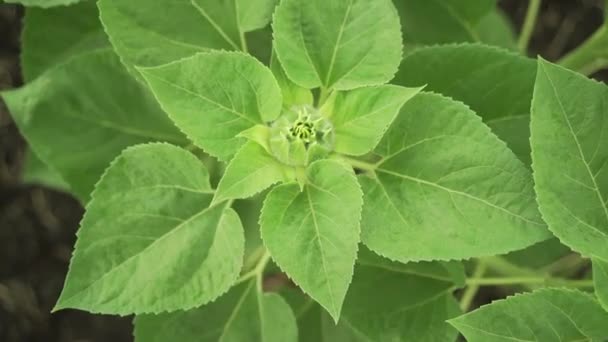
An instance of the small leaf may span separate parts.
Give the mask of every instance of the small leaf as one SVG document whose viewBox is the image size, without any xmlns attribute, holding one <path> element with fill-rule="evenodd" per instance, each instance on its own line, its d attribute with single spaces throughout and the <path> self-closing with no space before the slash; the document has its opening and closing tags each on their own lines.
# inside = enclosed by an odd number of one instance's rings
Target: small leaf
<svg viewBox="0 0 608 342">
<path fill-rule="evenodd" d="M 531 139 L 534 176 L 540 209 L 551 231 L 566 245 L 588 257 L 596 257 L 608 262 L 608 189 L 608 132 L 608 87 L 548 62 L 540 60 L 539 63 L 532 107 Z"/>
<path fill-rule="evenodd" d="M 575 290 L 557 289 L 543 289 L 530 293 L 517 295 L 506 299 L 496 301 L 467 314 L 448 321 L 462 333 L 469 342 L 534 341 L 602 341 L 608 338 L 608 313 L 604 311 L 597 301 L 587 294 Z"/>
<path fill-rule="evenodd" d="M 98 313 L 126 315 L 190 309 L 212 301 L 227 290 L 237 278 L 243 262 L 243 229 L 236 213 L 222 205 L 208 208 L 212 195 L 208 173 L 203 164 L 193 155 L 177 147 L 166 144 L 149 144 L 128 148 L 113 162 L 97 185 L 84 216 L 64 289 L 55 309 L 76 308 Z"/>
<path fill-rule="evenodd" d="M 603 261 L 599 259 L 592 259 L 593 269 L 593 276 L 595 291 L 600 303 L 601 303 L 605 310 L 608 311 L 608 262 Z"/>
<path fill-rule="evenodd" d="M 288 78 L 275 53 L 273 53 L 271 57 L 270 67 L 282 91 L 283 97 L 283 107 L 288 110 L 295 105 L 313 105 L 313 96 L 310 90 L 299 86 L 294 83 Z"/>
<path fill-rule="evenodd" d="M 465 103 L 475 111 L 500 139 L 506 142 L 510 149 L 527 165 L 531 165 L 529 136 L 530 112 L 536 70 L 536 66 L 533 60 L 505 50 L 479 44 L 454 44 L 419 48 L 405 57 L 392 83 L 412 87 L 427 84 L 426 90 L 439 93 Z"/>
<path fill-rule="evenodd" d="M 223 176 L 220 182 L 214 199 L 214 203 L 219 203 L 227 199 L 246 198 L 252 196 L 274 184 L 283 180 L 289 179 L 289 173 L 295 173 L 294 169 L 280 163 L 261 146 L 254 142 L 247 142 L 229 163 Z M 295 179 L 295 174 L 291 178 Z"/>
<path fill-rule="evenodd" d="M 245 32 L 251 31 L 262 28 L 269 24 L 274 10 L 280 0 L 237 0 L 236 3 L 238 7 L 239 26 L 242 31 Z"/>
<path fill-rule="evenodd" d="M 86 202 L 96 182 L 112 160 L 125 148 L 132 145 L 154 141 L 163 141 L 186 145 L 187 140 L 177 129 L 146 90 L 128 74 L 115 54 L 109 48 L 79 55 L 43 74 L 23 88 L 1 93 L 17 125 L 37 156 L 59 174 L 82 201 Z"/>
<path fill-rule="evenodd" d="M 69 57 L 94 50 L 109 47 L 109 43 L 99 19 L 99 14 L 95 1 L 85 1 L 71 6 L 63 6 L 45 9 L 31 7 L 26 10 L 24 21 L 24 27 L 21 39 L 22 44 L 21 65 L 26 83 L 33 80 L 51 67 L 65 62 Z M 51 2 L 46 0 L 45 3 Z"/>
<path fill-rule="evenodd" d="M 100 0 L 98 4 L 103 24 L 113 46 L 131 72 L 136 67 L 150 67 L 157 66 L 214 49 L 237 50 L 241 49 L 241 35 L 238 25 L 236 0 L 158 0 L 151 2 L 144 0 Z"/>
<path fill-rule="evenodd" d="M 507 261 L 518 266 L 532 269 L 536 269 L 546 267 L 573 252 L 567 247 L 560 243 L 559 239 L 555 238 L 551 238 L 533 245 L 525 249 L 515 251 L 505 255 L 502 257 Z"/>
<path fill-rule="evenodd" d="M 234 287 L 227 293 L 214 302 L 202 307 L 189 311 L 155 315 L 140 315 L 135 320 L 135 342 L 164 342 L 185 341 L 214 342 L 218 341 L 227 342 L 296 342 L 298 335 L 295 317 L 288 304 L 278 294 L 264 294 L 256 291 L 255 281 L 250 281 Z"/>
<path fill-rule="evenodd" d="M 228 160 L 240 147 L 245 142 L 244 138 L 236 137 L 239 133 L 258 124 L 275 120 L 280 115 L 282 100 L 280 89 L 270 70 L 264 66 L 253 57 L 240 53 L 218 51 L 200 54 L 158 67 L 139 69 L 151 88 L 161 105 L 181 130 L 185 132 L 195 144 L 203 148 L 206 152 L 223 160 Z"/>
<path fill-rule="evenodd" d="M 396 71 L 400 60 L 402 48 L 399 19 L 396 11 L 390 0 L 376 0 L 372 4 L 365 0 L 311 0 L 307 1 L 293 0 L 283 0 L 277 8 L 273 21 L 275 49 L 287 75 L 298 85 L 308 88 L 324 87 L 344 90 L 369 85 L 377 85 L 385 83 L 391 79 Z"/>
<path fill-rule="evenodd" d="M 329 118 L 334 126 L 335 136 L 335 151 L 343 154 L 360 156 L 370 152 L 378 143 L 399 112 L 402 106 L 415 95 L 420 92 L 421 88 L 407 88 L 390 85 L 382 85 L 384 86 L 366 87 L 344 92 L 338 92 L 327 101 L 321 109 L 323 115 Z"/>
<path fill-rule="evenodd" d="M 268 195 L 263 208 L 260 220 L 263 240 L 273 259 L 290 278 L 329 312 L 336 322 L 339 318 L 342 304 L 352 276 L 359 240 L 359 221 L 362 202 L 360 189 L 353 172 L 338 162 L 327 160 L 322 160 L 313 163 L 308 167 L 306 177 L 307 182 L 302 192 L 297 184 L 292 183 L 275 187 Z"/>
<path fill-rule="evenodd" d="M 502 142 L 498 140 L 473 112 L 462 104 L 434 94 L 421 93 L 405 104 L 400 114 L 376 149 L 383 158 L 377 165 L 374 178 L 363 174 L 358 178 L 365 194 L 362 218 L 362 240 L 370 249 L 385 257 L 403 262 L 422 260 L 459 259 L 504 253 L 526 247 L 549 237 L 536 205 L 531 175 L 524 166 Z"/>
</svg>

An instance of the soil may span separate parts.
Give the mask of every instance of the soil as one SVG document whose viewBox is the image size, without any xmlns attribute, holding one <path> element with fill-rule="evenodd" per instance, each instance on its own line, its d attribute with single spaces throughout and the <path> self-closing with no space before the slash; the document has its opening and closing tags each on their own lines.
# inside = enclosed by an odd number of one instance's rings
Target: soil
<svg viewBox="0 0 608 342">
<path fill-rule="evenodd" d="M 61 290 L 75 239 L 75 235 L 83 210 L 79 203 L 68 195 L 40 187 L 21 184 L 20 179 L 24 153 L 27 147 L 0 100 L 0 342 L 37 342 L 132 341 L 131 317 L 121 318 L 67 310 L 49 314 Z M 602 23 L 602 0 L 545 0 L 531 43 L 532 54 L 539 54 L 550 60 L 555 60 L 578 45 Z M 18 63 L 20 26 L 23 10 L 20 6 L 0 4 L 0 90 L 17 87 L 22 84 Z M 527 1 L 515 0 L 500 0 L 500 4 L 513 22 L 515 27 L 521 27 L 526 9 Z M 497 295 L 490 287 L 481 292 L 476 304 L 489 301 Z M 608 72 L 604 71 L 593 76 L 599 79 L 608 81 Z"/>
</svg>

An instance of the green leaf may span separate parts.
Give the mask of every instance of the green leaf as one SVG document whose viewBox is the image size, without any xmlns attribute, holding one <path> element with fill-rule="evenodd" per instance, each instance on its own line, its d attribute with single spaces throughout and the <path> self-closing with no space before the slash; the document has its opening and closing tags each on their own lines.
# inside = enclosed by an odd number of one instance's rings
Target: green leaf
<svg viewBox="0 0 608 342">
<path fill-rule="evenodd" d="M 100 9 L 101 19 L 115 49 L 130 70 L 135 66 L 142 67 L 148 67 L 157 66 L 213 49 L 236 50 L 241 50 L 241 34 L 238 25 L 236 0 L 160 0 L 152 2 L 144 0 L 100 0 L 98 5 Z"/>
<path fill-rule="evenodd" d="M 394 0 L 402 23 L 404 38 L 407 44 L 427 45 L 469 41 L 480 41 L 480 36 L 476 29 L 477 24 L 496 7 L 496 0 L 447 1 L 439 0 Z"/>
<path fill-rule="evenodd" d="M 313 105 L 313 95 L 310 90 L 299 86 L 292 82 L 287 76 L 275 53 L 273 53 L 271 57 L 270 67 L 282 91 L 283 99 L 283 108 L 289 110 L 292 106 L 299 105 Z"/>
<path fill-rule="evenodd" d="M 50 70 L 23 88 L 1 93 L 17 125 L 36 155 L 46 164 L 58 172 L 80 199 L 86 202 L 94 185 L 110 162 L 125 148 L 132 145 L 154 141 L 165 141 L 186 145 L 186 141 L 145 89 L 126 72 L 115 54 L 109 50 L 100 50 L 76 56 L 64 64 Z"/>
<path fill-rule="evenodd" d="M 593 276 L 595 291 L 598 298 L 604 309 L 608 311 L 608 262 L 598 259 L 592 259 L 593 271 Z"/>
<path fill-rule="evenodd" d="M 256 290 L 255 281 L 249 281 L 235 287 L 216 301 L 200 308 L 189 311 L 155 315 L 145 315 L 137 316 L 135 320 L 135 342 L 157 342 L 190 341 L 209 342 L 213 341 L 230 342 L 248 341 L 253 342 L 297 342 L 298 333 L 295 318 L 288 304 L 278 294 L 263 294 Z"/>
<path fill-rule="evenodd" d="M 352 170 L 335 161 L 322 160 L 313 163 L 308 167 L 306 175 L 307 182 L 302 192 L 298 184 L 293 183 L 281 185 L 273 189 L 266 198 L 260 219 L 263 239 L 273 259 L 290 278 L 329 312 L 337 322 L 345 295 L 352 277 L 359 239 L 359 221 L 362 202 L 360 189 Z"/>
<path fill-rule="evenodd" d="M 344 304 L 341 324 L 355 331 L 357 335 L 366 337 L 361 341 L 455 341 L 457 334 L 456 330 L 446 323 L 446 320 L 461 314 L 458 304 L 450 293 L 455 289 L 453 277 L 445 266 L 438 262 L 427 262 L 402 264 L 379 257 L 363 249 L 358 259 L 354 277 Z M 460 264 L 458 278 L 464 278 L 464 270 Z"/>
<path fill-rule="evenodd" d="M 511 52 L 493 47 L 476 44 L 461 44 L 420 48 L 405 57 L 393 82 L 400 85 L 413 87 L 427 84 L 426 90 L 440 93 L 465 103 L 484 119 L 483 120 L 515 153 L 526 165 L 530 165 L 529 122 L 530 105 L 532 98 L 536 68 L 534 61 Z"/>
<path fill-rule="evenodd" d="M 11 3 L 20 4 L 24 6 L 31 6 L 38 7 L 47 8 L 55 6 L 64 6 L 69 5 L 83 1 L 84 0 L 4 0 L 5 3 Z"/>
<path fill-rule="evenodd" d="M 251 31 L 262 28 L 269 24 L 274 10 L 280 0 L 237 0 L 236 3 L 238 7 L 238 11 L 239 25 L 242 31 L 245 32 Z"/>
<path fill-rule="evenodd" d="M 608 128 L 607 112 L 608 100 L 608 87 L 545 61 L 539 60 L 537 76 L 532 107 L 531 139 L 534 176 L 540 210 L 551 231 L 565 244 L 583 255 L 608 261 L 608 166 L 608 136 L 605 132 Z"/>
<path fill-rule="evenodd" d="M 33 184 L 38 184 L 62 191 L 68 192 L 70 191 L 69 186 L 61 177 L 58 173 L 45 164 L 30 150 L 28 150 L 25 155 L 25 159 L 22 178 L 23 182 Z"/>
<path fill-rule="evenodd" d="M 491 11 L 480 20 L 476 26 L 476 30 L 478 33 L 480 41 L 486 44 L 506 48 L 512 51 L 517 51 L 517 41 L 513 26 L 508 16 L 497 8 L 493 11 Z"/>
<path fill-rule="evenodd" d="M 224 174 L 219 184 L 214 200 L 216 204 L 228 199 L 245 198 L 252 196 L 276 183 L 290 178 L 289 173 L 294 173 L 293 168 L 289 168 L 279 162 L 261 146 L 254 142 L 250 141 L 244 145 L 229 163 Z M 293 179 L 295 175 L 291 177 Z"/>
<path fill-rule="evenodd" d="M 22 43 L 21 64 L 25 81 L 31 81 L 53 66 L 63 63 L 69 57 L 93 50 L 109 47 L 109 43 L 99 20 L 99 15 L 95 1 L 85 1 L 72 6 L 64 6 L 47 9 L 29 8 L 26 11 L 22 36 Z"/>
<path fill-rule="evenodd" d="M 383 158 L 375 167 L 375 177 L 360 175 L 359 180 L 365 193 L 362 220 L 362 241 L 375 252 L 391 259 L 402 261 L 461 259 L 504 253 L 526 247 L 549 237 L 536 205 L 531 176 L 525 167 L 502 142 L 498 140 L 473 112 L 462 104 L 434 94 L 421 93 L 405 104 L 399 116 L 376 149 Z"/>
<path fill-rule="evenodd" d="M 366 87 L 344 92 L 337 92 L 320 108 L 324 116 L 330 119 L 334 126 L 335 138 L 335 145 L 334 150 L 339 153 L 359 156 L 370 152 L 378 143 L 405 103 L 422 90 L 419 88 L 407 88 L 389 85 Z"/>
<path fill-rule="evenodd" d="M 518 295 L 494 302 L 472 312 L 448 321 L 462 333 L 469 342 L 516 341 L 602 341 L 608 338 L 608 313 L 604 311 L 594 298 L 580 291 L 561 289 L 544 289 L 530 293 Z"/>
<path fill-rule="evenodd" d="M 191 309 L 211 301 L 229 289 L 238 276 L 242 266 L 244 245 L 243 230 L 237 214 L 223 205 L 207 207 L 213 195 L 207 170 L 195 156 L 184 150 L 168 144 L 156 143 L 128 148 L 113 162 L 97 185 L 82 221 L 65 286 L 55 309 L 76 308 L 98 313 L 126 315 Z"/>
<path fill-rule="evenodd" d="M 371 5 L 367 0 L 312 0 L 308 1 L 292 0 L 283 0 L 277 8 L 273 23 L 275 47 L 280 61 L 290 79 L 301 86 L 309 88 L 323 87 L 344 90 L 369 85 L 377 85 L 385 83 L 391 79 L 396 71 L 401 57 L 402 47 L 398 14 L 390 0 L 377 0 Z"/>
<path fill-rule="evenodd" d="M 535 269 L 545 267 L 572 253 L 570 249 L 562 244 L 560 242 L 557 238 L 552 238 L 547 240 L 540 242 L 525 249 L 512 252 L 504 256 L 505 259 L 511 263 L 518 266 Z"/>
<path fill-rule="evenodd" d="M 200 54 L 158 67 L 139 69 L 163 108 L 180 129 L 197 145 L 203 148 L 206 152 L 223 160 L 229 160 L 246 140 L 236 135 L 255 125 L 274 120 L 279 116 L 282 104 L 282 98 L 280 89 L 270 70 L 252 57 L 241 53 L 218 51 Z"/>
</svg>

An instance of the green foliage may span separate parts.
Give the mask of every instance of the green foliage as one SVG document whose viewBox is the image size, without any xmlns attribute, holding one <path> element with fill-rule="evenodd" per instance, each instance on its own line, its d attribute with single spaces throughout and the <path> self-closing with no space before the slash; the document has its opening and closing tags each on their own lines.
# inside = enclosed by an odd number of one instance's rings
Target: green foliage
<svg viewBox="0 0 608 342">
<path fill-rule="evenodd" d="M 608 151 L 608 135 L 602 133 L 608 129 L 606 117 L 606 104 L 608 100 L 608 87 L 587 79 L 580 75 L 540 59 L 532 106 L 531 140 L 535 185 L 541 212 L 551 231 L 564 243 L 585 256 L 608 260 L 608 205 L 606 201 L 608 197 Z"/>
<path fill-rule="evenodd" d="M 195 156 L 177 147 L 166 144 L 148 144 L 126 149 L 111 165 L 98 183 L 81 224 L 81 230 L 64 289 L 55 309 L 72 307 L 110 314 L 156 313 L 194 308 L 213 300 L 228 289 L 237 278 L 242 265 L 244 241 L 241 223 L 235 212 L 224 205 L 208 206 L 213 196 L 207 170 Z"/>
<path fill-rule="evenodd" d="M 448 321 L 454 326 L 471 342 L 516 341 L 578 341 L 582 340 L 597 341 L 604 340 L 608 333 L 608 313 L 604 311 L 596 300 L 589 295 L 578 291 L 559 289 L 543 289 L 531 293 L 518 295 L 492 303 L 468 314 Z"/>
<path fill-rule="evenodd" d="M 317 161 L 309 166 L 305 173 L 306 183 L 303 190 L 296 184 L 286 184 L 278 186 L 269 193 L 266 199 L 260 220 L 264 243 L 275 261 L 303 290 L 329 311 L 336 322 L 339 318 L 342 304 L 352 277 L 360 231 L 359 222 L 362 203 L 362 194 L 353 172 L 340 163 L 333 161 Z"/>
<path fill-rule="evenodd" d="M 22 4 L 20 5 L 47 8 L 57 6 L 65 6 L 77 3 L 83 1 L 87 0 L 3 0 L 4 2 L 9 3 Z"/>
<path fill-rule="evenodd" d="M 134 316 L 136 342 L 163 341 L 288 342 L 457 341 L 459 332 L 469 341 L 602 341 L 608 338 L 608 157 L 607 124 L 608 92 L 606 86 L 555 65 L 516 54 L 513 30 L 493 0 L 450 1 L 430 0 L 159 0 L 99 0 L 45 9 L 32 7 L 26 9 L 22 59 L 25 87 L 1 93 L 17 125 L 31 147 L 23 180 L 55 187 L 75 194 L 86 206 L 66 282 L 55 310 L 73 308 L 96 313 Z M 498 294 L 533 289 L 472 311 L 476 290 L 485 285 L 501 286 Z M 581 63 L 602 55 L 601 50 L 584 51 L 601 45 L 606 25 L 573 58 Z M 553 284 L 592 290 L 596 296 L 573 289 L 538 289 Z M 29 5 L 69 4 L 71 0 L 38 2 L 22 0 Z M 593 280 L 582 272 L 589 263 L 592 258 Z"/>
<path fill-rule="evenodd" d="M 363 175 L 359 177 L 365 195 L 362 222 L 362 241 L 375 252 L 392 259 L 401 261 L 462 259 L 520 249 L 549 237 L 536 205 L 531 176 L 524 166 L 465 105 L 437 95 L 425 93 L 417 96 L 404 106 L 399 117 L 387 132 L 375 151 L 383 157 L 374 167 L 374 176 Z"/>
<path fill-rule="evenodd" d="M 363 0 L 336 1 L 316 0 L 305 1 L 295 0 L 284 0 L 277 8 L 273 25 L 276 52 L 287 74 L 297 85 L 309 88 L 322 87 L 328 89 L 332 88 L 344 90 L 362 86 L 382 84 L 390 80 L 396 71 L 401 57 L 401 38 L 399 30 L 399 18 L 390 0 L 376 0 L 371 7 L 369 1 Z"/>
</svg>

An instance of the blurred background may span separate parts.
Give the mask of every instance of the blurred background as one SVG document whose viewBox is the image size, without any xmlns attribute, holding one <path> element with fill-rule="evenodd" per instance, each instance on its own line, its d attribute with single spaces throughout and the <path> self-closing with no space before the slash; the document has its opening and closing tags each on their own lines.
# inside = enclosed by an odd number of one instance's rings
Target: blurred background
<svg viewBox="0 0 608 342">
<path fill-rule="evenodd" d="M 33 184 L 29 184 L 23 174 L 27 145 L 19 133 L 4 105 L 0 99 L 0 342 L 59 341 L 131 341 L 131 319 L 89 314 L 77 311 L 62 311 L 51 315 L 50 311 L 59 295 L 66 273 L 78 226 L 83 210 L 79 202 L 69 195 Z M 530 55 L 539 54 L 551 61 L 556 60 L 581 43 L 601 25 L 603 0 L 544 0 L 530 45 Z M 18 5 L 0 4 L 0 90 L 18 87 L 22 84 L 19 65 L 21 20 L 25 10 Z M 516 33 L 521 26 L 526 12 L 527 0 L 500 0 L 499 5 L 511 22 Z M 608 80 L 608 72 L 601 72 L 592 76 L 603 81 Z M 483 289 L 488 292 L 480 299 L 490 301 L 493 297 L 491 289 Z"/>
</svg>

